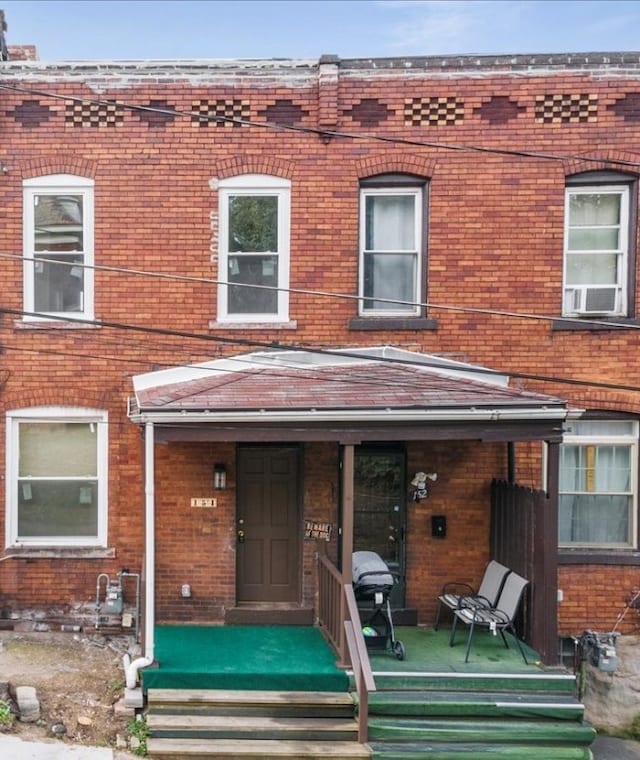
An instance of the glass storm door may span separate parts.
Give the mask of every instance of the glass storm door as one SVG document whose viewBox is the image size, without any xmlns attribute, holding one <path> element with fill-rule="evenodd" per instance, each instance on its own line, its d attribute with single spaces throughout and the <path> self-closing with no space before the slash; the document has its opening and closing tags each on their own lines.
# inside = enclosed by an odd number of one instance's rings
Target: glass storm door
<svg viewBox="0 0 640 760">
<path fill-rule="evenodd" d="M 403 450 L 360 447 L 355 449 L 354 466 L 354 551 L 366 550 L 375 552 L 384 560 L 392 572 L 397 575 L 397 583 L 390 596 L 391 605 L 396 608 L 404 606 L 405 598 L 405 458 Z"/>
</svg>

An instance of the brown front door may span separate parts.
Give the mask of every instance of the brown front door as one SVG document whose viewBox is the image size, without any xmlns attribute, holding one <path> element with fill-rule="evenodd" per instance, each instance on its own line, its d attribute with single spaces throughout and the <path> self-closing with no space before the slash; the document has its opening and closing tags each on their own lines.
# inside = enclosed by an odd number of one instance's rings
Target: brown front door
<svg viewBox="0 0 640 760">
<path fill-rule="evenodd" d="M 238 449 L 237 499 L 237 602 L 299 602 L 300 574 L 300 539 L 298 497 L 298 449 L 291 447 L 245 447 Z"/>
</svg>

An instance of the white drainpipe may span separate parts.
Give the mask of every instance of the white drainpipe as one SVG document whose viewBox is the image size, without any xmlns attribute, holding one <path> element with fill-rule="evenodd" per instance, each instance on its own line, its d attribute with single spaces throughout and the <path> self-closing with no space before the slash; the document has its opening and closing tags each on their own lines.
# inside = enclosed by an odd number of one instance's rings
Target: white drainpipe
<svg viewBox="0 0 640 760">
<path fill-rule="evenodd" d="M 152 664 L 154 660 L 155 608 L 155 521 L 154 426 L 152 422 L 146 422 L 145 427 L 145 574 L 146 578 L 144 640 L 144 655 L 130 662 L 125 661 L 126 679 L 126 689 L 135 689 L 138 682 L 138 674 L 139 670 Z"/>
</svg>

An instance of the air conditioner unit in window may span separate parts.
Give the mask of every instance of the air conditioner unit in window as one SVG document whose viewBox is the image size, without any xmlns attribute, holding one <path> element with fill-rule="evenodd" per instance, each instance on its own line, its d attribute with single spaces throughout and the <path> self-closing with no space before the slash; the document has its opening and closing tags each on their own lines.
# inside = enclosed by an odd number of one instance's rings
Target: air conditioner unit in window
<svg viewBox="0 0 640 760">
<path fill-rule="evenodd" d="M 574 288 L 571 297 L 570 302 L 575 313 L 587 315 L 608 315 L 617 313 L 618 301 L 618 288 L 615 286 L 602 287 L 598 286 L 584 286 Z"/>
</svg>

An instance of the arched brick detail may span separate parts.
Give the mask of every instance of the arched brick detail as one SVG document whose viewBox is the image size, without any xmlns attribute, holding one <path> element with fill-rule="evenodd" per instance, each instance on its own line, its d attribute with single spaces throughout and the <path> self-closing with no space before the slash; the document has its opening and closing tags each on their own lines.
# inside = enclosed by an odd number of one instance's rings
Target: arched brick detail
<svg viewBox="0 0 640 760">
<path fill-rule="evenodd" d="M 107 393 L 99 393 L 88 391 L 84 393 L 81 399 L 69 399 L 68 389 L 62 388 L 39 388 L 30 392 L 3 393 L 3 406 L 5 410 L 29 409 L 36 407 L 48 407 L 53 406 L 66 408 L 108 409 L 110 405 L 110 399 L 106 398 Z"/>
<path fill-rule="evenodd" d="M 358 177 L 363 178 L 388 173 L 412 174 L 424 177 L 431 177 L 435 170 L 436 160 L 430 157 L 415 155 L 394 155 L 387 153 L 359 159 L 355 164 Z"/>
<path fill-rule="evenodd" d="M 566 159 L 562 161 L 565 176 L 569 176 L 589 171 L 619 171 L 625 173 L 640 174 L 640 158 L 637 154 L 618 151 L 605 151 L 599 156 L 591 156 L 583 158 L 577 157 Z M 636 164 L 636 166 L 626 164 Z"/>
<path fill-rule="evenodd" d="M 95 178 L 97 166 L 96 163 L 79 157 L 65 157 L 53 158 L 47 157 L 26 162 L 19 167 L 22 179 L 26 179 L 55 174 L 70 174 L 83 177 L 91 178 Z"/>
<path fill-rule="evenodd" d="M 640 415 L 640 398 L 637 393 L 627 393 L 623 391 L 606 391 L 596 394 L 591 393 L 588 396 L 580 394 L 572 394 L 571 403 L 571 407 L 576 408 L 580 408 L 592 411 L 601 410 L 599 411 L 631 413 Z"/>
<path fill-rule="evenodd" d="M 280 177 L 286 179 L 292 179 L 293 175 L 293 165 L 289 162 L 278 158 L 267 156 L 236 156 L 236 157 L 223 161 L 216 165 L 218 179 L 224 179 L 245 174 L 262 174 Z"/>
</svg>

